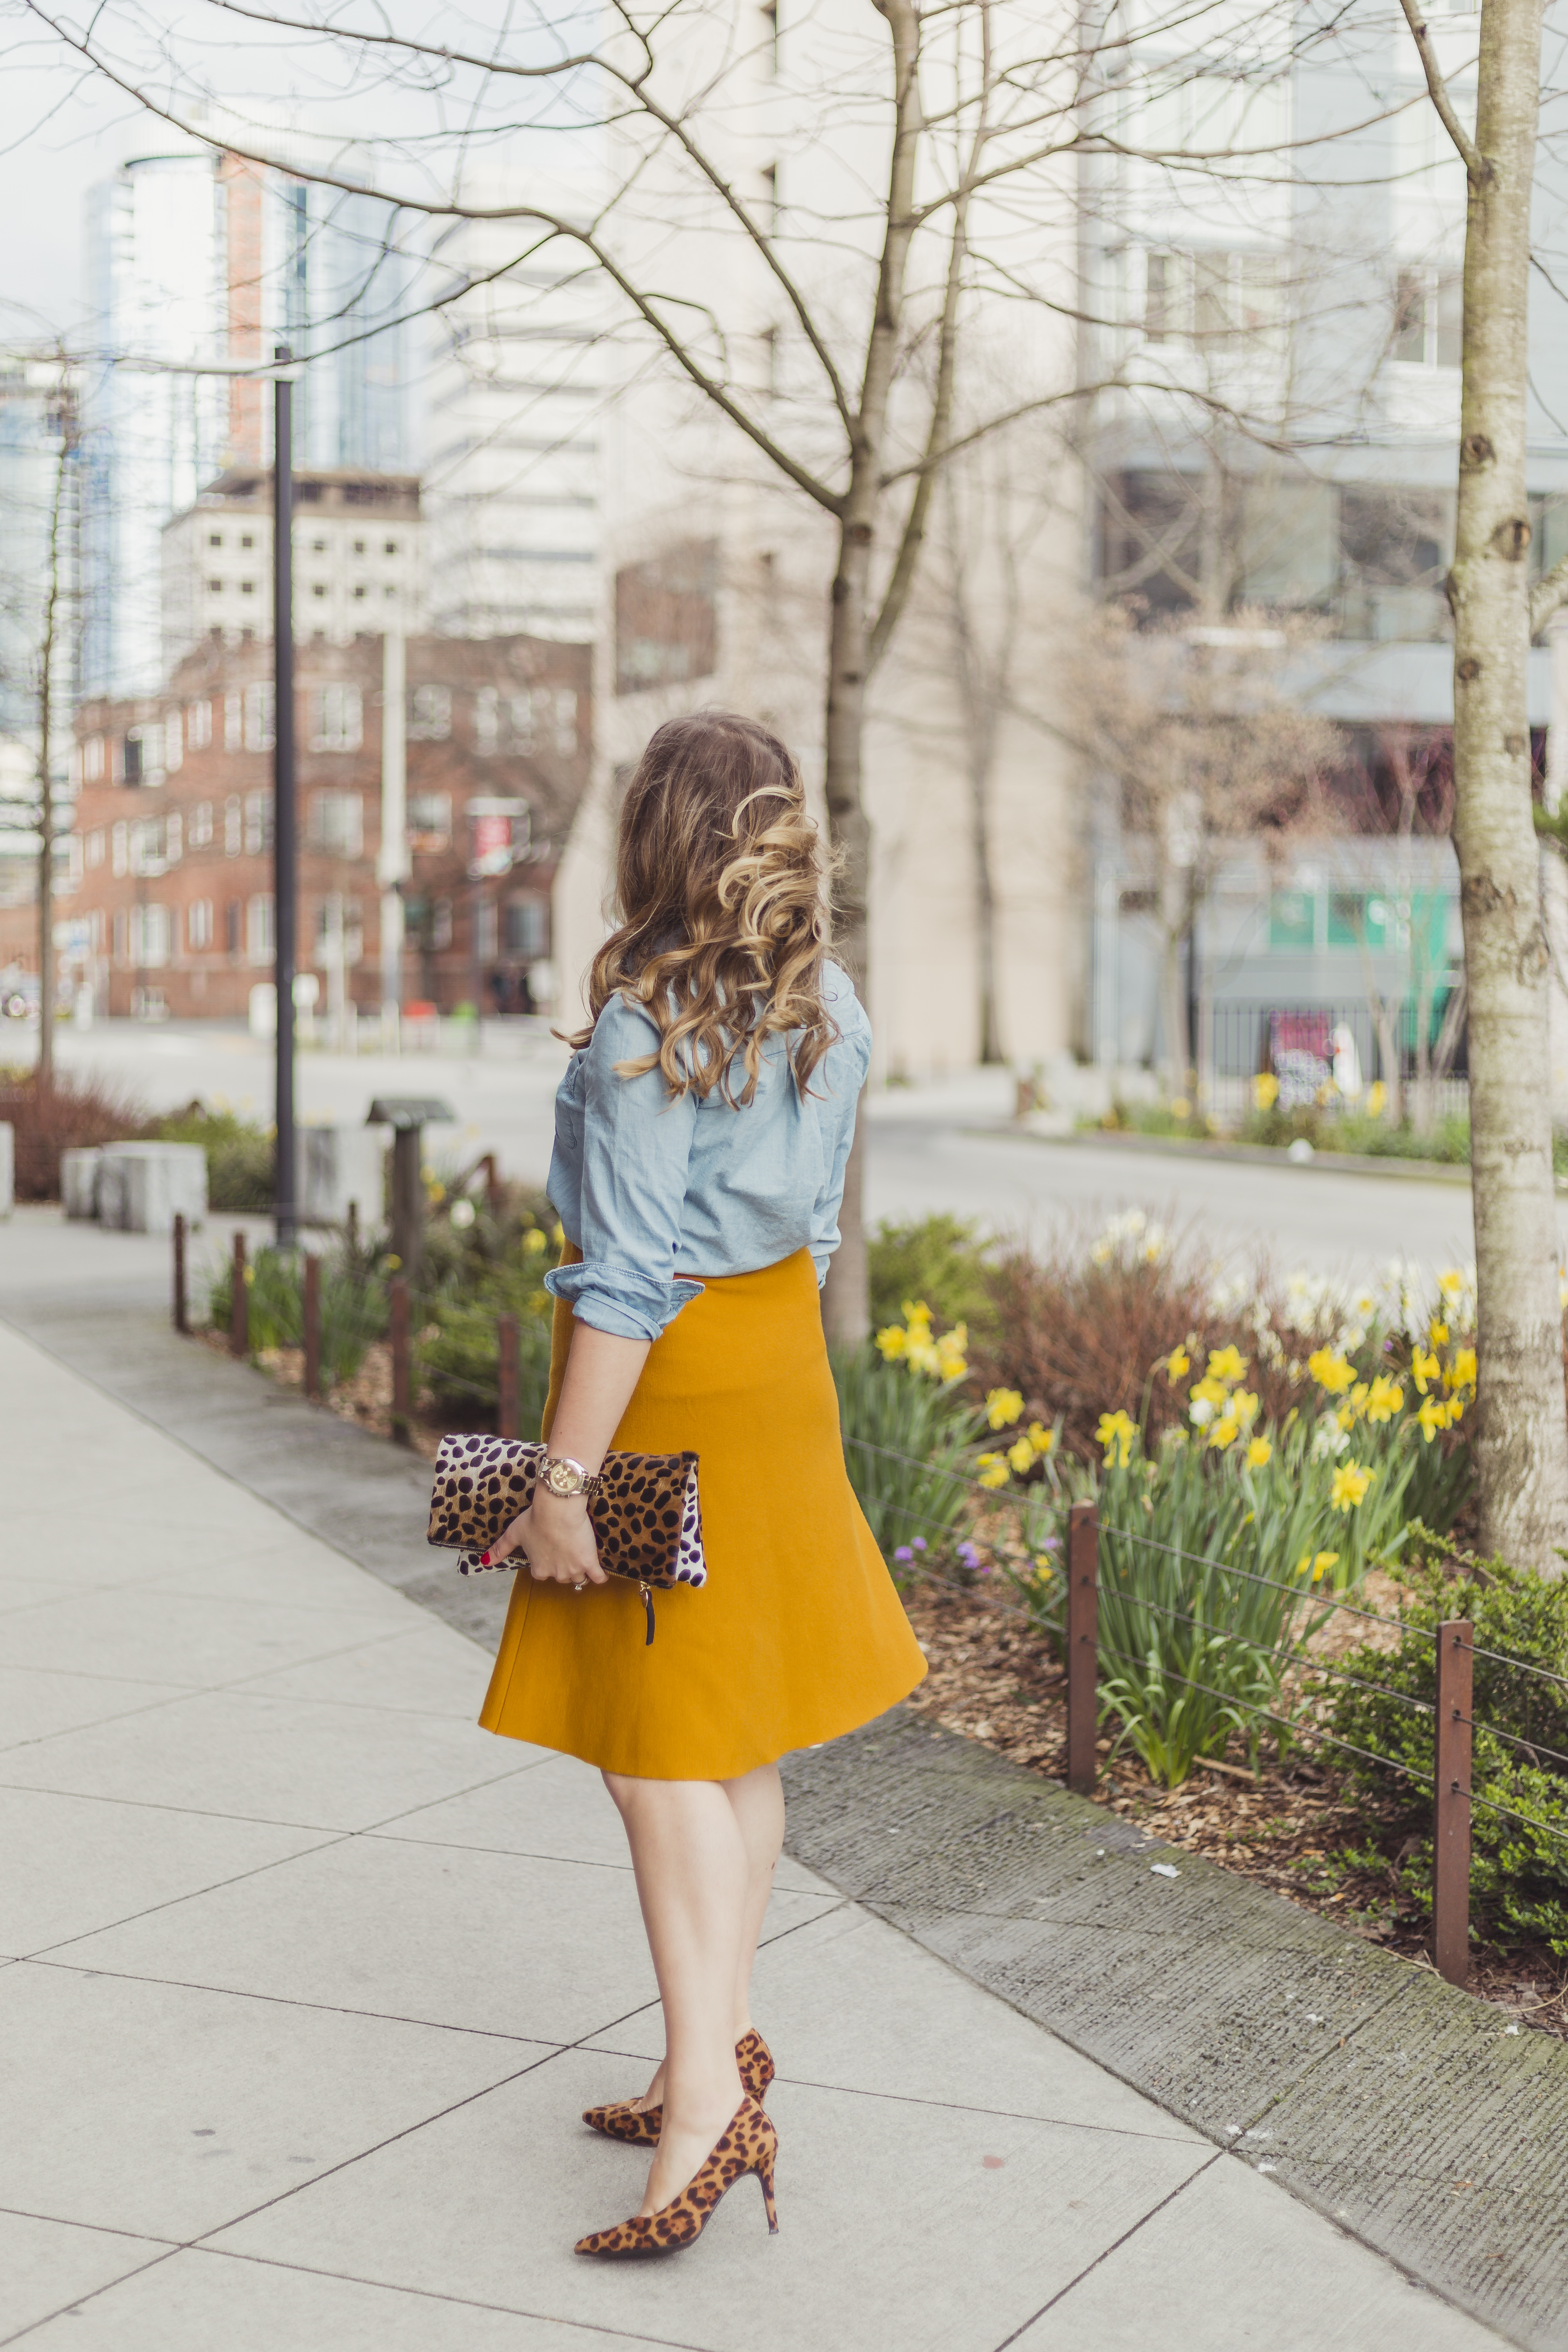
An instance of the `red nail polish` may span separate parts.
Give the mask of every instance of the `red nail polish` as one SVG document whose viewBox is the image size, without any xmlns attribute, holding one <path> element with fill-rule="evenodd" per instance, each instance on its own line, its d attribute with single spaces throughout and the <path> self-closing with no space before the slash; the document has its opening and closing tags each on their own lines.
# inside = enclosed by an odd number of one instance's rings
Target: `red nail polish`
<svg viewBox="0 0 1568 2352">
<path fill-rule="evenodd" d="M 489 1567 L 491 1557 L 489 1549 L 480 1555 L 480 1567 Z"/>
</svg>

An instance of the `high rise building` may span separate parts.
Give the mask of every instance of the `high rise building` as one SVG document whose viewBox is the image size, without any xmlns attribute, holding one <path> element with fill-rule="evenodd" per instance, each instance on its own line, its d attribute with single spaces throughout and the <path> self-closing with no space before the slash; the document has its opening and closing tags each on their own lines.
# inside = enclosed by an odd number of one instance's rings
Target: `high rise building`
<svg viewBox="0 0 1568 2352">
<path fill-rule="evenodd" d="M 149 691 L 161 675 L 163 634 L 160 613 L 163 529 L 228 467 L 267 467 L 271 457 L 271 396 L 266 383 L 198 372 L 246 361 L 264 362 L 283 342 L 307 362 L 295 394 L 296 462 L 302 469 L 401 472 L 407 458 L 404 309 L 409 273 L 393 236 L 391 208 L 366 196 L 320 189 L 209 148 L 132 160 L 90 193 L 87 238 L 95 360 L 84 388 L 84 687 L 93 693 Z"/>
</svg>

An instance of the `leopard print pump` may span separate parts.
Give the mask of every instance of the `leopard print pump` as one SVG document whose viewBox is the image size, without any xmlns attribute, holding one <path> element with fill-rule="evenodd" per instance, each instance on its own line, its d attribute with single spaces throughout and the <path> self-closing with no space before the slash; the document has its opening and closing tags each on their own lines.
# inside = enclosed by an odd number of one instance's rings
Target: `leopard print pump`
<svg viewBox="0 0 1568 2352">
<path fill-rule="evenodd" d="M 605 2257 L 636 2257 L 679 2250 L 694 2242 L 728 2189 L 749 2174 L 756 2174 L 762 2189 L 770 2233 L 778 2233 L 773 2182 L 777 2152 L 777 2136 L 772 2124 L 756 2101 L 748 2095 L 703 2165 L 677 2197 L 649 2216 L 634 2216 L 613 2228 L 589 2234 L 574 2246 L 576 2254 Z"/>
<path fill-rule="evenodd" d="M 582 2119 L 590 2128 L 628 2145 L 651 2148 L 657 2145 L 662 2124 L 662 2105 L 644 2109 L 632 2100 L 608 2104 L 583 2112 Z M 753 2027 L 747 2030 L 736 2045 L 736 2059 L 743 2088 L 760 2107 L 774 2077 L 775 2068 L 766 2043 Z"/>
</svg>

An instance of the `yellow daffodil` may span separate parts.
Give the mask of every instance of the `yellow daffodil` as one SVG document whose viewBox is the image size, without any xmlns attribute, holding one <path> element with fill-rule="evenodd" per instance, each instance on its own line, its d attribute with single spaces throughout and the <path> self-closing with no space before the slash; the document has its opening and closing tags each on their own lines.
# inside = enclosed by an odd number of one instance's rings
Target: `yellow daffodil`
<svg viewBox="0 0 1568 2352">
<path fill-rule="evenodd" d="M 1254 1468 L 1260 1468 L 1266 1465 L 1272 1456 L 1272 1443 L 1265 1437 L 1258 1436 L 1251 1439 L 1248 1444 L 1247 1455 L 1247 1466 Z"/>
<path fill-rule="evenodd" d="M 1279 1093 L 1279 1081 L 1271 1070 L 1258 1073 L 1252 1080 L 1251 1090 L 1254 1106 L 1258 1110 L 1265 1112 L 1271 1108 L 1277 1100 Z"/>
<path fill-rule="evenodd" d="M 1475 1389 L 1477 1379 L 1477 1360 L 1474 1349 L 1464 1348 L 1458 1350 L 1445 1377 L 1445 1384 L 1452 1390 Z"/>
<path fill-rule="evenodd" d="M 949 1382 L 963 1378 L 968 1370 L 967 1360 L 962 1353 L 956 1353 L 944 1345 L 939 1345 L 937 1355 L 937 1375 L 942 1382 Z"/>
<path fill-rule="evenodd" d="M 1125 1468 L 1129 1463 L 1132 1443 L 1137 1433 L 1136 1426 L 1125 1412 L 1121 1410 L 1113 1413 L 1101 1413 L 1097 1426 L 1096 1436 L 1105 1452 L 1106 1466 L 1112 1466 L 1113 1455 L 1117 1457 L 1116 1466 Z"/>
<path fill-rule="evenodd" d="M 1161 1360 L 1161 1366 L 1164 1370 L 1170 1382 L 1173 1383 L 1184 1377 L 1191 1368 L 1191 1358 L 1184 1347 L 1178 1345 L 1166 1359 Z"/>
<path fill-rule="evenodd" d="M 1347 1360 L 1326 1347 L 1313 1352 L 1308 1359 L 1307 1370 L 1316 1383 L 1330 1394 L 1341 1393 L 1351 1388 L 1355 1379 L 1354 1370 Z"/>
<path fill-rule="evenodd" d="M 1340 1555 L 1337 1551 L 1324 1550 L 1317 1553 L 1311 1561 L 1311 1580 L 1316 1583 L 1339 1562 Z M 1305 1556 L 1300 1565 L 1304 1570 L 1308 1564 Z"/>
<path fill-rule="evenodd" d="M 1352 1461 L 1337 1467 L 1333 1474 L 1331 1498 L 1331 1507 L 1344 1514 L 1360 1506 L 1377 1474 L 1371 1469 Z"/>
<path fill-rule="evenodd" d="M 1206 1371 L 1207 1380 L 1232 1382 L 1240 1381 L 1246 1375 L 1247 1364 L 1233 1343 L 1223 1349 L 1210 1351 Z"/>
<path fill-rule="evenodd" d="M 547 1245 L 545 1234 L 538 1227 L 531 1227 L 523 1237 L 523 1245 L 526 1255 L 533 1256 L 543 1253 Z"/>
<path fill-rule="evenodd" d="M 1030 1423 L 1027 1433 L 1029 1442 L 1035 1453 L 1042 1457 L 1050 1454 L 1056 1445 L 1056 1432 L 1037 1421 Z"/>
<path fill-rule="evenodd" d="M 1194 1384 L 1190 1393 L 1192 1401 L 1216 1408 L 1226 1404 L 1229 1393 L 1223 1381 L 1210 1373 Z"/>
<path fill-rule="evenodd" d="M 1229 1409 L 1244 1428 L 1248 1427 L 1256 1417 L 1259 1407 L 1259 1398 L 1257 1393 L 1244 1390 L 1237 1390 L 1232 1398 Z"/>
<path fill-rule="evenodd" d="M 1441 1373 L 1441 1364 L 1436 1355 L 1426 1353 L 1417 1344 L 1413 1350 L 1411 1368 L 1412 1376 L 1418 1391 L 1425 1397 L 1428 1381 L 1437 1380 Z"/>
<path fill-rule="evenodd" d="M 1368 1113 L 1373 1119 L 1381 1118 L 1388 1101 L 1388 1091 L 1384 1083 L 1379 1080 L 1373 1082 L 1368 1089 L 1366 1103 Z"/>
<path fill-rule="evenodd" d="M 891 1325 L 877 1333 L 875 1344 L 886 1361 L 893 1362 L 907 1357 L 909 1343 L 908 1332 L 900 1325 Z"/>
<path fill-rule="evenodd" d="M 558 1222 L 552 1230 L 552 1240 L 558 1250 L 563 1246 L 565 1238 L 563 1225 Z"/>
<path fill-rule="evenodd" d="M 1214 1423 L 1208 1433 L 1207 1443 L 1210 1447 L 1224 1450 L 1233 1443 L 1239 1433 L 1239 1423 L 1232 1413 L 1227 1412 Z"/>
<path fill-rule="evenodd" d="M 1445 1298 L 1451 1301 L 1456 1300 L 1461 1296 L 1464 1286 L 1464 1277 L 1457 1269 L 1448 1269 L 1438 1276 L 1438 1286 Z"/>
<path fill-rule="evenodd" d="M 1016 1423 L 1021 1416 L 1023 1410 L 1023 1397 L 1018 1391 L 998 1387 L 987 1392 L 985 1402 L 988 1425 L 994 1432 Z"/>
<path fill-rule="evenodd" d="M 1052 1580 L 1053 1572 L 1052 1565 L 1047 1556 L 1041 1555 L 1037 1558 L 1035 1564 L 1036 1572 L 1034 1581 L 1040 1586 L 1046 1585 Z"/>
<path fill-rule="evenodd" d="M 1353 1404 L 1346 1403 L 1338 1409 L 1334 1417 L 1339 1428 L 1347 1432 L 1354 1425 L 1357 1416 Z"/>
<path fill-rule="evenodd" d="M 1424 1434 L 1424 1442 L 1430 1444 L 1438 1431 L 1448 1424 L 1448 1412 L 1447 1406 L 1436 1399 L 1427 1398 L 1423 1401 L 1416 1416 Z"/>
<path fill-rule="evenodd" d="M 996 1488 L 1007 1483 L 1010 1475 L 1005 1459 L 999 1454 L 991 1453 L 979 1455 L 975 1464 L 979 1484 L 987 1488 Z"/>
<path fill-rule="evenodd" d="M 1372 1391 L 1369 1383 L 1358 1382 L 1352 1388 L 1348 1401 L 1351 1407 L 1358 1414 L 1366 1410 Z"/>
<path fill-rule="evenodd" d="M 1170 1108 L 1173 1118 L 1178 1120 L 1184 1120 L 1190 1116 L 1191 1105 L 1185 1097 L 1178 1097 L 1171 1099 Z"/>
<path fill-rule="evenodd" d="M 1449 1330 L 1447 1322 L 1435 1318 L 1429 1323 L 1429 1337 L 1432 1346 L 1436 1348 L 1447 1345 L 1449 1338 Z"/>
<path fill-rule="evenodd" d="M 1007 1449 L 1006 1458 L 1013 1471 L 1021 1476 L 1032 1467 L 1035 1458 L 1034 1449 L 1026 1436 L 1021 1436 Z"/>
<path fill-rule="evenodd" d="M 1380 1424 L 1390 1421 L 1403 1408 L 1405 1398 L 1404 1389 L 1391 1379 L 1379 1374 L 1372 1383 L 1365 1408 L 1367 1420 L 1372 1423 Z"/>
<path fill-rule="evenodd" d="M 907 1324 L 923 1324 L 929 1328 L 932 1318 L 932 1311 L 924 1301 L 916 1302 L 903 1301 L 901 1309 Z"/>
<path fill-rule="evenodd" d="M 1447 1410 L 1447 1418 L 1449 1426 L 1457 1425 L 1462 1417 L 1465 1407 L 1463 1399 L 1457 1396 L 1450 1399 Z"/>
</svg>

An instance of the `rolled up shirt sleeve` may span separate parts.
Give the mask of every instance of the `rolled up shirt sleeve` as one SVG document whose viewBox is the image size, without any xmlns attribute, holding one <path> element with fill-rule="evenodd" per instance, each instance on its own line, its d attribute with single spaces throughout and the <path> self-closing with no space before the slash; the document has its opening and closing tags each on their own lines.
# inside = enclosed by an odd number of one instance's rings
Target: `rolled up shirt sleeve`
<svg viewBox="0 0 1568 2352">
<path fill-rule="evenodd" d="M 614 1065 L 656 1052 L 659 1036 L 651 1017 L 616 996 L 601 1012 L 584 1057 L 580 1264 L 555 1269 L 544 1276 L 546 1288 L 570 1303 L 578 1320 L 616 1336 L 654 1341 L 702 1286 L 673 1278 L 698 1107 L 691 1094 L 671 1097 L 658 1066 L 636 1077 L 617 1077 Z"/>
</svg>

